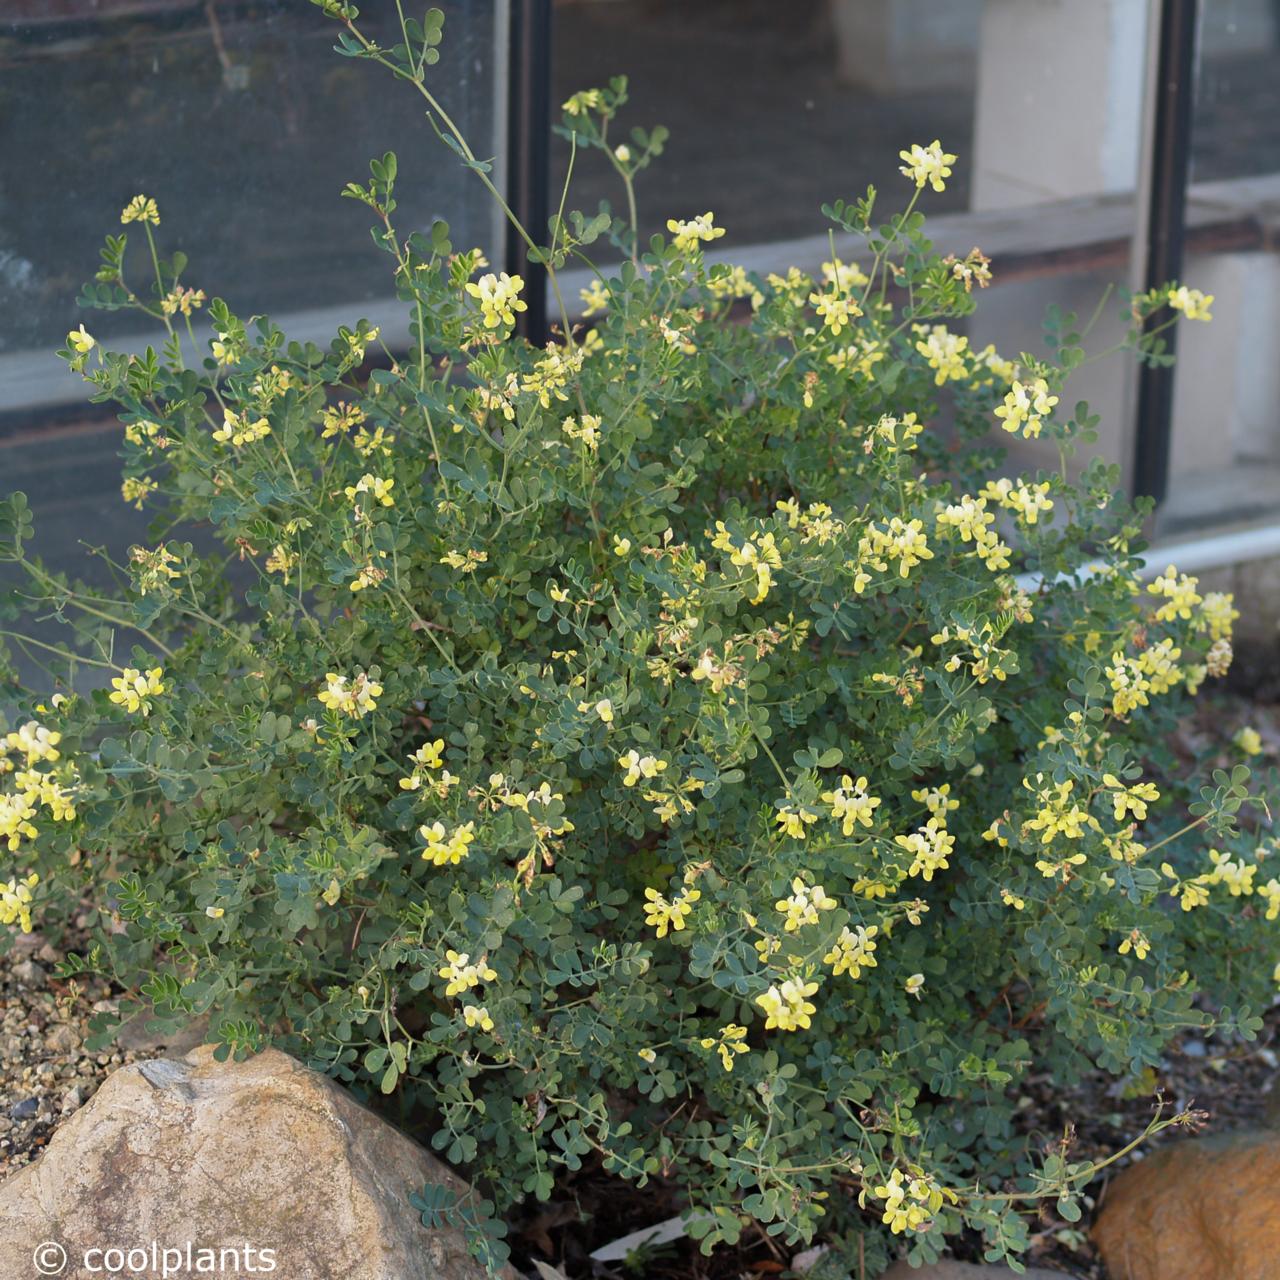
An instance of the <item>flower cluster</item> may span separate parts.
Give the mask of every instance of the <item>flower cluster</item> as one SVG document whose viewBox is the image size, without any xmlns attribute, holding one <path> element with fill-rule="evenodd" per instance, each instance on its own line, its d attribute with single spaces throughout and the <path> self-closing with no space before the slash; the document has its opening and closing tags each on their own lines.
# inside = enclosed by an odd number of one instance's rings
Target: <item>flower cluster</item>
<svg viewBox="0 0 1280 1280">
<path fill-rule="evenodd" d="M 520 275 L 510 276 L 505 271 L 496 275 L 492 273 L 483 275 L 478 282 L 467 282 L 465 291 L 479 303 L 483 324 L 487 330 L 515 324 L 515 313 L 527 311 L 527 304 L 518 296 L 525 285 Z"/>
<path fill-rule="evenodd" d="M 322 705 L 338 714 L 357 719 L 363 718 L 377 708 L 377 699 L 383 694 L 383 685 L 375 681 L 366 672 L 358 672 L 353 678 L 331 672 L 325 676 L 325 682 L 317 696 Z"/>
</svg>

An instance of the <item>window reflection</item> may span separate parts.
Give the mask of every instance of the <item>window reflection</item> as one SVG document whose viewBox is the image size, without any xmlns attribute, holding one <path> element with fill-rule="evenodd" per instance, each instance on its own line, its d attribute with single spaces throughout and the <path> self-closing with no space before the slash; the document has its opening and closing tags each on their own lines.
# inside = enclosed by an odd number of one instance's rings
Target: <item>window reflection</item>
<svg viewBox="0 0 1280 1280">
<path fill-rule="evenodd" d="M 980 0 L 906 0 L 699 0 L 574 0 L 556 5 L 553 111 L 574 92 L 627 74 L 632 98 L 623 118 L 624 128 L 664 124 L 672 131 L 665 155 L 640 181 L 642 237 L 664 228 L 665 218 L 714 211 L 736 246 L 823 233 L 822 202 L 863 192 L 869 182 L 896 194 L 902 187 L 897 150 L 941 136 L 952 152 L 970 155 Z M 574 207 L 593 211 L 602 198 L 618 209 L 621 195 L 608 164 L 595 154 L 578 157 L 572 199 Z M 967 208 L 970 166 L 960 166 L 946 192 L 930 204 L 934 210 Z M 558 139 L 553 148 L 552 193 L 557 200 L 565 177 L 567 147 Z"/>
<path fill-rule="evenodd" d="M 118 210 L 139 191 L 157 198 L 166 250 L 181 249 L 191 257 L 190 282 L 227 299 L 239 313 L 292 313 L 392 296 L 389 271 L 368 237 L 368 210 L 338 195 L 346 181 L 366 179 L 368 159 L 392 148 L 401 156 L 400 213 L 406 232 L 442 216 L 455 226 L 457 237 L 493 247 L 491 206 L 474 178 L 444 156 L 416 100 L 365 64 L 333 53 L 335 27 L 304 0 L 9 0 L 0 19 L 0 153 L 4 158 L 0 206 L 0 357 L 53 349 L 85 315 L 74 303 L 81 283 L 92 276 L 104 232 L 118 230 Z M 494 3 L 448 2 L 439 92 L 483 155 L 500 151 L 494 112 Z M 376 39 L 392 39 L 395 6 L 370 4 L 361 21 Z M 136 316 L 94 314 L 93 331 L 108 338 L 140 330 Z"/>
</svg>

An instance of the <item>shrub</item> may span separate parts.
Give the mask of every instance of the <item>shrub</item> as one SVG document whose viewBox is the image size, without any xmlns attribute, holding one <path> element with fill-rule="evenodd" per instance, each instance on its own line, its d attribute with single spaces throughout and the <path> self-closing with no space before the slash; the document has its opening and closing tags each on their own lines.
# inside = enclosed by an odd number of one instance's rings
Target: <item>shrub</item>
<svg viewBox="0 0 1280 1280">
<path fill-rule="evenodd" d="M 1045 358 L 975 349 L 955 328 L 990 273 L 983 255 L 942 259 L 927 240 L 917 202 L 956 162 L 937 143 L 903 152 L 907 211 L 876 222 L 876 193 L 823 211 L 867 244 L 859 259 L 763 278 L 705 256 L 721 232 L 707 213 L 637 244 L 633 179 L 662 150 L 663 130 L 610 138 L 626 84 L 570 98 L 562 125 L 574 148 L 601 148 L 619 173 L 632 215 L 556 216 L 538 253 L 552 274 L 597 242 L 624 261 L 584 291 L 595 327 L 562 325 L 545 349 L 512 335 L 523 287 L 449 234 L 397 232 L 393 154 L 343 193 L 367 205 L 411 321 L 411 349 L 360 375 L 380 336 L 362 321 L 321 350 L 211 299 L 212 343 L 198 340 L 183 255 L 159 256 L 159 208 L 141 196 L 122 215 L 155 281 L 129 284 L 127 235 L 109 236 L 87 305 L 142 310 L 166 329 L 163 347 L 135 358 L 103 350 L 81 326 L 62 353 L 124 423 L 125 499 L 158 511 L 153 544 L 131 548 L 117 597 L 76 585 L 27 554 L 31 517 L 20 493 L 4 505 L 5 553 L 26 575 L 11 600 L 75 624 L 68 643 L 23 642 L 28 652 L 102 678 L 27 696 L 8 739 L 6 923 L 86 915 L 98 941 L 79 966 L 107 969 L 165 1024 L 208 1013 L 223 1055 L 278 1044 L 358 1088 L 398 1095 L 492 1202 L 426 1197 L 423 1214 L 485 1220 L 475 1247 L 492 1262 L 505 1256 L 500 1213 L 588 1164 L 625 1179 L 668 1179 L 708 1250 L 756 1220 L 791 1243 L 822 1229 L 838 1247 L 876 1220 L 926 1260 L 970 1227 L 993 1258 L 1026 1246 L 1023 1211 L 1049 1196 L 1069 1219 L 1095 1166 L 1046 1141 L 1022 1116 L 1019 1087 L 1032 1070 L 1066 1085 L 1088 1072 L 1141 1073 L 1184 1027 L 1251 1035 L 1259 1020 L 1221 1004 L 1270 998 L 1280 884 L 1261 863 L 1275 843 L 1235 825 L 1250 797 L 1246 768 L 1184 782 L 1168 736 L 1189 695 L 1229 665 L 1233 602 L 1171 569 L 1145 588 L 1138 576 L 1143 514 L 1118 494 L 1115 467 L 1071 460 L 1098 420 L 1063 397 L 1088 329 L 1052 315 Z M 432 13 L 392 50 L 367 44 L 350 7 L 330 2 L 344 54 L 384 64 L 426 97 L 437 131 L 481 182 L 491 179 L 431 95 L 442 18 Z M 1125 301 L 1137 358 L 1160 362 L 1168 308 L 1199 316 L 1208 300 L 1173 288 Z M 999 446 L 1035 440 L 1056 465 L 1021 473 Z"/>
</svg>

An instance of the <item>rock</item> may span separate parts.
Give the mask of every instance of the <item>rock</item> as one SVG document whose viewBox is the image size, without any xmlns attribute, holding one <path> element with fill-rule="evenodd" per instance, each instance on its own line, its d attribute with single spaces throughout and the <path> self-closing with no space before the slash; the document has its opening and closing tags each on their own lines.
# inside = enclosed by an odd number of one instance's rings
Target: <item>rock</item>
<svg viewBox="0 0 1280 1280">
<path fill-rule="evenodd" d="M 67 1116 L 80 1108 L 84 1103 L 87 1090 L 82 1086 L 75 1086 L 64 1095 L 60 1104 L 60 1115 Z"/>
<path fill-rule="evenodd" d="M 40 1104 L 38 1097 L 32 1096 L 19 1101 L 9 1109 L 9 1117 L 14 1120 L 25 1120 L 34 1118 L 38 1113 Z"/>
<path fill-rule="evenodd" d="M 1280 1132 L 1260 1130 L 1178 1141 L 1123 1171 L 1108 1187 L 1093 1234 L 1112 1280 L 1270 1280 L 1278 1274 L 1280 1253 Z"/>
<path fill-rule="evenodd" d="M 914 1269 L 905 1261 L 896 1264 L 883 1274 L 881 1280 L 1016 1280 L 1016 1273 L 1003 1266 L 980 1265 L 946 1260 Z M 1067 1273 L 1029 1266 L 1023 1274 L 1024 1280 L 1071 1280 Z"/>
<path fill-rule="evenodd" d="M 66 1249 L 66 1280 L 100 1278 L 105 1260 L 94 1249 L 181 1248 L 183 1275 L 197 1270 L 184 1256 L 189 1241 L 197 1264 L 200 1250 L 239 1250 L 243 1271 L 267 1271 L 265 1250 L 273 1250 L 274 1273 L 292 1280 L 481 1280 L 485 1269 L 469 1257 L 461 1230 L 424 1228 L 407 1197 L 429 1181 L 465 1194 L 465 1183 L 412 1141 L 356 1103 L 342 1088 L 275 1049 L 238 1063 L 217 1063 L 210 1048 L 200 1048 L 181 1060 L 151 1060 L 123 1067 L 109 1077 L 91 1100 L 62 1123 L 42 1157 L 0 1185 L 0 1277 L 30 1275 L 33 1248 L 46 1241 Z M 137 1270 L 160 1275 L 162 1267 L 149 1260 Z M 253 1251 L 252 1266 L 243 1267 L 246 1247 Z"/>
<path fill-rule="evenodd" d="M 81 1042 L 80 1036 L 74 1027 L 65 1024 L 61 1024 L 54 1027 L 45 1037 L 45 1044 L 48 1049 L 58 1054 L 68 1054 L 78 1048 Z"/>
<path fill-rule="evenodd" d="M 11 972 L 15 980 L 23 986 L 32 989 L 38 989 L 43 988 L 47 980 L 47 976 L 43 968 L 32 959 L 27 959 L 17 963 L 12 966 Z"/>
<path fill-rule="evenodd" d="M 128 1053 L 140 1054 L 155 1054 L 169 1058 L 180 1058 L 205 1043 L 209 1025 L 208 1017 L 196 1018 L 179 1029 L 154 1031 L 147 1028 L 153 1016 L 145 1010 L 125 1020 L 118 1028 L 115 1035 L 115 1046 Z"/>
</svg>

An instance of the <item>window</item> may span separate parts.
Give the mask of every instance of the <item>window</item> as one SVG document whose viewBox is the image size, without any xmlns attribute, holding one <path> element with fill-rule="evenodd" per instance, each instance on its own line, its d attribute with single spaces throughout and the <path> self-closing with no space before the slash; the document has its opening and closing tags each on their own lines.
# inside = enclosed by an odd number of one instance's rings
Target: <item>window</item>
<svg viewBox="0 0 1280 1280">
<path fill-rule="evenodd" d="M 0 152 L 5 158 L 5 194 L 0 217 L 0 416 L 60 402 L 83 404 L 83 387 L 50 354 L 87 315 L 74 304 L 81 283 L 92 277 L 104 233 L 115 230 L 118 211 L 139 191 L 157 198 L 167 247 L 188 253 L 192 283 L 226 299 L 238 314 L 269 313 L 296 337 L 328 340 L 337 325 L 380 310 L 403 329 L 385 261 L 367 236 L 368 209 L 338 195 L 347 181 L 367 179 L 369 159 L 391 148 L 401 156 L 400 215 L 408 229 L 445 217 L 461 238 L 499 250 L 491 207 L 472 175 L 442 157 L 422 111 L 367 65 L 334 54 L 334 30 L 307 0 L 57 0 L 12 0 L 1 23 Z M 499 33 L 495 5 L 454 0 L 444 6 L 449 54 L 442 100 L 487 155 L 502 152 L 504 105 L 494 101 Z M 91 328 L 116 342 L 153 340 L 131 313 L 93 313 Z M 378 4 L 366 17 L 374 38 L 391 39 L 395 8 Z"/>
<path fill-rule="evenodd" d="M 1169 495 L 1159 515 L 1162 534 L 1183 534 L 1209 526 L 1273 518 L 1280 507 L 1280 363 L 1274 358 L 1280 338 L 1280 267 L 1275 230 L 1280 224 L 1280 6 L 1261 0 L 1209 0 L 1203 5 L 1191 137 L 1190 222 L 1212 216 L 1220 227 L 1216 236 L 1201 238 L 1200 250 L 1188 257 L 1184 273 L 1187 282 L 1215 296 L 1212 324 L 1186 326 L 1179 339 Z"/>
</svg>

